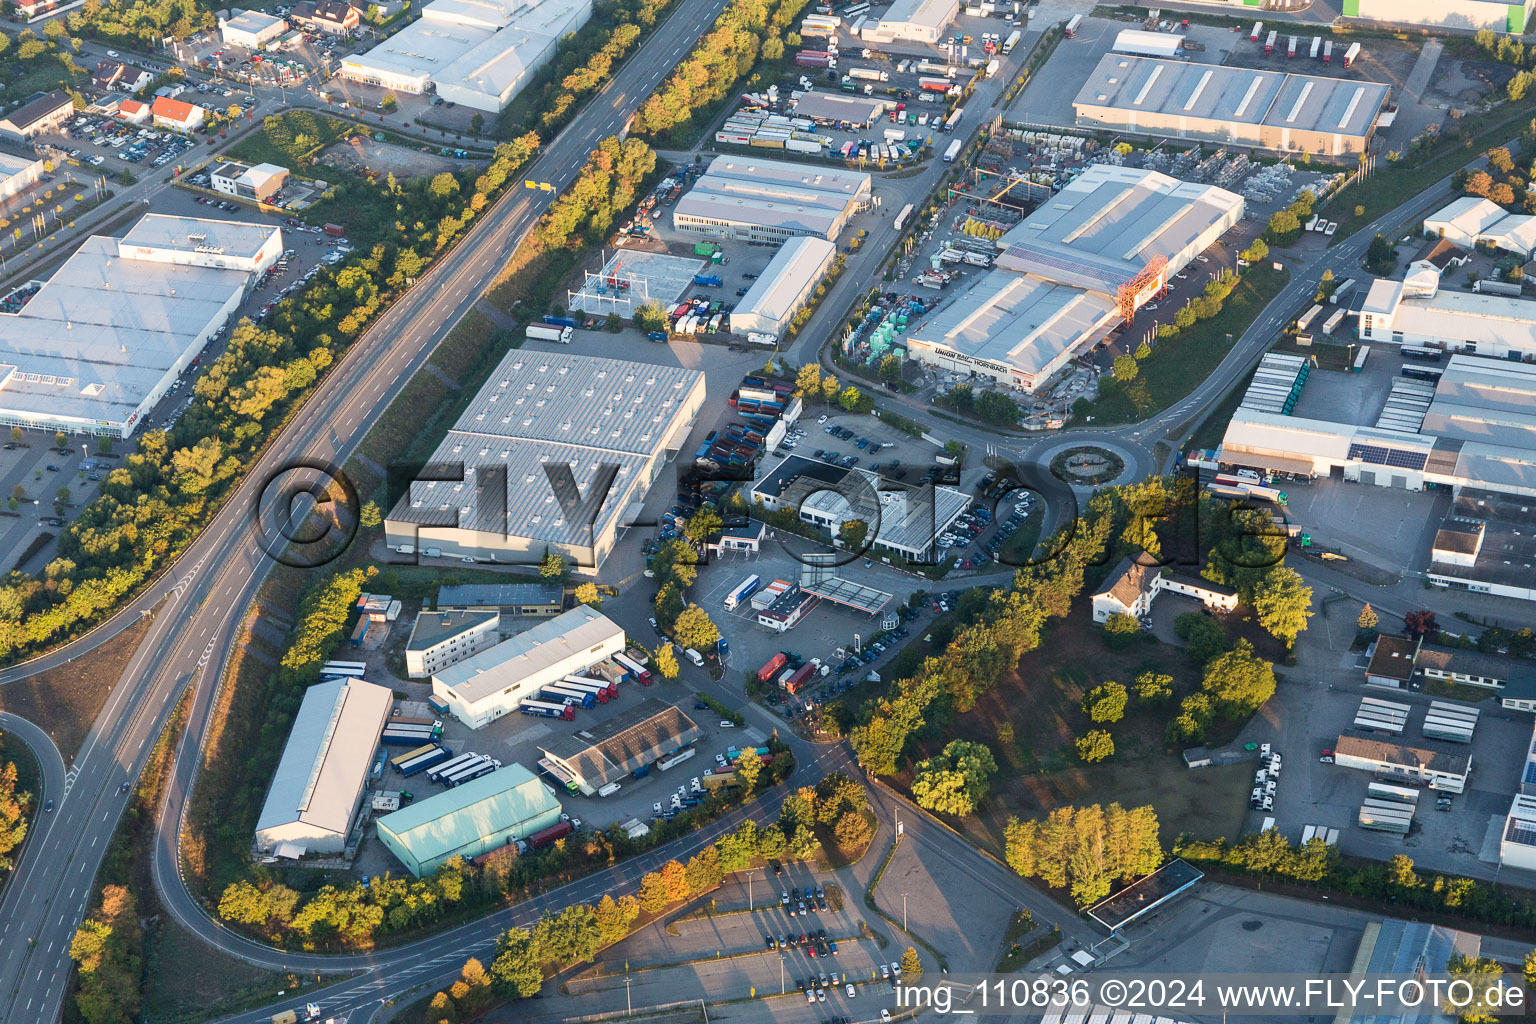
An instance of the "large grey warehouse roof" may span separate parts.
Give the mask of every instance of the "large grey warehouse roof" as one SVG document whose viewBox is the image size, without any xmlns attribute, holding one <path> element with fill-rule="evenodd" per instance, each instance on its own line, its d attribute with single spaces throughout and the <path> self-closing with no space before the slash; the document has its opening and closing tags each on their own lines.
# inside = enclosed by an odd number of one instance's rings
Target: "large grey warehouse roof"
<svg viewBox="0 0 1536 1024">
<path fill-rule="evenodd" d="M 785 242 L 737 304 L 733 315 L 742 317 L 759 316 L 772 321 L 782 321 L 801 300 L 811 282 L 822 273 L 823 268 L 835 255 L 836 247 L 824 238 L 800 235 Z"/>
<path fill-rule="evenodd" d="M 141 219 L 123 236 L 122 245 L 126 247 L 140 247 L 206 255 L 220 254 L 246 259 L 255 259 L 274 232 L 274 228 L 268 224 L 150 214 Z M 124 255 L 150 257 L 149 253 L 132 253 L 124 251 Z"/>
<path fill-rule="evenodd" d="M 1075 98 L 1075 105 L 1106 107 L 1152 115 L 1162 119 L 1195 119 L 1355 136 L 1367 134 L 1390 89 L 1382 84 L 1110 53 L 1103 57 Z"/>
<path fill-rule="evenodd" d="M 998 239 L 998 268 L 1037 275 L 1055 282 L 1111 293 L 1136 276 L 1154 256 L 1167 257 L 1181 251 L 1215 224 L 1242 211 L 1242 196 L 1217 187 L 1185 182 L 1159 172 L 1097 164 L 1082 174 Z"/>
<path fill-rule="evenodd" d="M 1467 441 L 1522 448 L 1536 454 L 1536 366 L 1511 361 L 1454 355 L 1449 361 L 1436 388 L 1434 399 L 1424 417 L 1423 432 Z"/>
<path fill-rule="evenodd" d="M 850 96 L 834 92 L 812 91 L 803 94 L 796 102 L 794 112 L 797 116 L 830 121 L 843 120 L 858 124 L 868 124 L 881 115 L 890 105 L 886 100 L 872 97 Z"/>
<path fill-rule="evenodd" d="M 242 296 L 251 275 L 249 270 L 168 262 L 167 248 L 201 261 L 221 259 L 216 253 L 192 253 L 184 241 L 189 225 L 206 221 L 148 216 L 122 240 L 102 236 L 89 237 L 17 314 L 0 315 L 0 411 L 20 417 L 65 417 L 85 423 L 122 424 L 180 360 L 184 361 L 213 323 Z M 225 225 L 217 235 L 246 259 L 279 229 L 261 225 Z"/>
<path fill-rule="evenodd" d="M 717 157 L 689 191 L 676 204 L 674 213 L 729 222 L 753 222 L 825 234 L 851 206 L 866 201 L 871 191 L 871 175 L 837 168 L 789 163 L 730 155 Z"/>
<path fill-rule="evenodd" d="M 503 607 L 559 604 L 563 598 L 563 587 L 558 584 L 532 583 L 507 583 L 503 584 L 446 584 L 439 587 L 437 598 L 437 607 Z"/>
<path fill-rule="evenodd" d="M 650 481 L 642 479 L 650 462 L 681 442 L 673 437 L 702 399 L 705 378 L 700 371 L 623 360 L 516 351 L 508 353 L 430 459 L 446 479 L 417 481 L 391 512 L 390 520 L 429 526 L 452 526 L 556 543 L 589 544 L 603 526 L 626 511 L 626 498 Z M 577 493 L 565 496 L 578 512 L 568 517 L 546 470 L 561 463 L 569 466 Z"/>
<path fill-rule="evenodd" d="M 944 346 L 968 356 L 1004 364 L 1032 373 L 1041 373 L 1063 352 L 1072 347 L 1116 309 L 1113 299 L 1105 293 L 1055 283 L 1040 277 L 995 270 L 986 273 L 910 332 L 915 340 Z"/>
</svg>

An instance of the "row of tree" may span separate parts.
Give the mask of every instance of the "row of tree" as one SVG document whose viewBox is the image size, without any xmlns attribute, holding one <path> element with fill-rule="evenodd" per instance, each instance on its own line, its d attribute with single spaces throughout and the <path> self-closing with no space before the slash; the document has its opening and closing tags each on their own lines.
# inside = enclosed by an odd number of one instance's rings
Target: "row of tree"
<svg viewBox="0 0 1536 1024">
<path fill-rule="evenodd" d="M 18 769 L 16 763 L 8 761 L 0 764 L 0 876 L 9 871 L 13 865 L 11 855 L 26 837 L 34 802 L 31 793 L 18 789 Z"/>
<path fill-rule="evenodd" d="M 786 44 L 784 34 L 810 0 L 732 0 L 689 54 L 637 112 L 633 129 L 652 138 L 690 127 L 696 114 L 705 112 L 729 94 L 760 58 L 774 62 L 784 57 Z"/>
<path fill-rule="evenodd" d="M 104 885 L 100 904 L 84 919 L 72 938 L 69 952 L 79 972 L 73 1004 L 86 1024 L 124 1024 L 137 1019 L 140 1002 L 140 978 L 143 967 L 143 930 L 133 894 L 126 886 Z"/>
<path fill-rule="evenodd" d="M 1080 807 L 1058 806 L 1044 820 L 1024 821 L 1011 817 L 1005 828 L 1005 857 L 1010 867 L 1022 877 L 1038 879 L 1052 888 L 1069 889 L 1078 906 L 1090 906 L 1108 896 L 1115 882 L 1127 882 L 1158 869 L 1165 857 L 1159 841 L 1159 822 L 1151 805 L 1126 810 L 1114 802 L 1105 807 L 1095 804 Z"/>
</svg>

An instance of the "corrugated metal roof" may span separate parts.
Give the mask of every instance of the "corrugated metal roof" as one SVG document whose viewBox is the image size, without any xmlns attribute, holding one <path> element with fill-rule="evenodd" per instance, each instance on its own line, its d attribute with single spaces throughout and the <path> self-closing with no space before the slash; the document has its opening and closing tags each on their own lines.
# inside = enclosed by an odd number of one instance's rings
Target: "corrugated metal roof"
<svg viewBox="0 0 1536 1024">
<path fill-rule="evenodd" d="M 774 256 L 735 308 L 731 317 L 761 317 L 772 322 L 782 322 L 800 304 L 809 288 L 823 275 L 835 256 L 837 246 L 822 237 L 802 236 L 788 240 Z"/>
<path fill-rule="evenodd" d="M 344 835 L 367 777 L 380 733 L 390 713 L 392 690 L 357 678 L 316 684 L 306 690 L 257 822 L 257 833 L 298 822 L 317 831 Z"/>
<path fill-rule="evenodd" d="M 482 840 L 524 822 L 533 823 L 561 806 L 552 789 L 538 780 L 526 767 L 514 763 L 471 781 L 432 796 L 376 820 L 379 830 L 388 832 L 422 864 L 432 863 L 469 849 Z M 518 839 L 537 830 L 531 825 Z"/>
<path fill-rule="evenodd" d="M 617 638 L 622 642 L 624 630 L 600 613 L 585 605 L 579 606 L 538 624 L 518 635 L 435 674 L 434 681 L 451 688 L 471 705 L 565 659 Z"/>
</svg>

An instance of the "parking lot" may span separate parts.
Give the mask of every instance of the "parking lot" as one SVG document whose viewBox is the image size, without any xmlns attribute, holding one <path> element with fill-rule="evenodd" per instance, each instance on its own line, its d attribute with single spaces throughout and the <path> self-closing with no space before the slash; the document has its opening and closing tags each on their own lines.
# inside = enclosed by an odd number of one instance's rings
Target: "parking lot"
<svg viewBox="0 0 1536 1024">
<path fill-rule="evenodd" d="M 0 485 L 8 500 L 0 510 L 0 545 L 7 554 L 0 564 L 4 571 L 19 570 L 37 573 L 57 554 L 57 536 L 66 522 L 97 495 L 101 479 L 119 464 L 120 455 L 100 456 L 88 438 L 70 437 L 61 449 L 54 433 L 33 430 L 23 431 L 20 441 L 7 429 L 0 451 Z M 59 492 L 66 488 L 67 498 Z"/>
<path fill-rule="evenodd" d="M 66 124 L 62 135 L 56 142 L 84 166 L 97 169 L 100 173 L 111 174 L 135 164 L 157 169 L 181 157 L 196 148 L 196 140 L 166 129 L 158 129 L 149 125 L 135 125 L 123 120 L 97 114 L 79 113 Z M 56 141 L 44 136 L 45 141 Z"/>
</svg>

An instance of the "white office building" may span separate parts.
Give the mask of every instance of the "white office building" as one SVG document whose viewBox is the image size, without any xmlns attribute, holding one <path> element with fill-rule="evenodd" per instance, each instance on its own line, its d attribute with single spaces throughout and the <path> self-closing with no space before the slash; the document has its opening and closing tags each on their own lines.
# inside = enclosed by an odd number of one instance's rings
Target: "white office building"
<svg viewBox="0 0 1536 1024">
<path fill-rule="evenodd" d="M 899 42 L 910 42 L 933 45 L 939 43 L 947 28 L 957 16 L 959 7 L 958 0 L 896 0 L 878 20 L 864 27 L 862 37 L 865 41 L 882 43 Z"/>
<path fill-rule="evenodd" d="M 425 679 L 496 644 L 500 639 L 501 616 L 497 609 L 440 608 L 420 611 L 404 652 L 408 679 Z"/>
<path fill-rule="evenodd" d="M 1240 220 L 1245 206 L 1241 196 L 1216 187 L 1184 182 L 1159 172 L 1100 164 L 1090 167 L 998 240 L 997 266 L 908 328 L 906 342 L 910 358 L 947 370 L 974 375 L 1031 393 L 1044 384 L 1080 350 L 1091 345 L 1164 290 L 1168 280 Z"/>
<path fill-rule="evenodd" d="M 283 251 L 281 230 L 271 225 L 148 214 L 120 238 L 90 236 L 17 313 L 0 313 L 0 425 L 128 438 L 207 343 L 231 322 L 257 276 L 275 263 Z"/>
<path fill-rule="evenodd" d="M 255 837 L 257 850 L 289 856 L 342 852 L 366 788 L 379 737 L 391 714 L 392 690 L 355 677 L 319 683 L 306 690 L 257 822 Z"/>
<path fill-rule="evenodd" d="M 8 199 L 20 193 L 40 181 L 47 163 L 46 159 L 31 155 L 25 156 L 0 151 L 0 200 Z"/>
<path fill-rule="evenodd" d="M 231 10 L 230 17 L 219 19 L 219 25 L 222 41 L 227 44 L 258 50 L 284 34 L 289 26 L 284 19 L 260 11 L 244 10 Z"/>
<path fill-rule="evenodd" d="M 730 317 L 730 332 L 741 335 L 763 335 L 777 341 L 829 271 L 836 256 L 836 246 L 822 237 L 802 236 L 785 243 L 739 302 Z"/>
<path fill-rule="evenodd" d="M 1488 199 L 1474 196 L 1461 196 L 1423 221 L 1424 233 L 1429 237 L 1442 238 L 1462 248 L 1471 249 L 1481 244 L 1508 251 L 1528 260 L 1536 250 L 1536 216 L 1510 213 Z"/>
<path fill-rule="evenodd" d="M 477 729 L 509 713 L 516 712 L 521 700 L 535 698 L 540 688 L 573 674 L 580 674 L 593 665 L 624 650 L 625 636 L 623 629 L 589 606 L 580 605 L 432 675 L 433 695 L 447 703 L 452 714 L 470 727 Z"/>
</svg>

